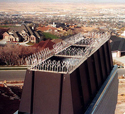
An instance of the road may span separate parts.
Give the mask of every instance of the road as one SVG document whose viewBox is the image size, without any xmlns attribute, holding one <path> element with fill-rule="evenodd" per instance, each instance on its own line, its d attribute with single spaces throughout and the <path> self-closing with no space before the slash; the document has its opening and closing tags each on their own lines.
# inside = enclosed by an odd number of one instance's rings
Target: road
<svg viewBox="0 0 125 114">
<path fill-rule="evenodd" d="M 28 41 L 26 42 L 19 43 L 19 45 L 27 46 L 31 46 L 26 44 L 30 41 Z"/>
<path fill-rule="evenodd" d="M 25 77 L 26 70 L 0 70 L 0 81 L 5 81 L 3 80 L 12 81 L 23 81 Z M 118 76 L 122 76 L 124 74 L 125 76 L 125 69 L 121 68 L 119 68 L 118 71 Z"/>
<path fill-rule="evenodd" d="M 25 77 L 26 70 L 0 70 L 0 81 L 5 81 L 3 80 L 12 81 L 23 81 Z"/>
</svg>

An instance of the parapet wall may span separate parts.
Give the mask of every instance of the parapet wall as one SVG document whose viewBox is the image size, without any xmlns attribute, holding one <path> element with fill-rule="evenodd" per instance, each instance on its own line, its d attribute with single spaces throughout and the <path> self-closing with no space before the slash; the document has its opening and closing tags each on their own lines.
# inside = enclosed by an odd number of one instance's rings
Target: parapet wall
<svg viewBox="0 0 125 114">
<path fill-rule="evenodd" d="M 119 84 L 118 79 L 117 66 L 114 66 L 114 67 L 110 74 L 104 83 L 94 99 L 90 105 L 85 113 L 86 114 L 114 114 L 115 112 L 117 102 L 118 90 L 118 82 Z"/>
</svg>

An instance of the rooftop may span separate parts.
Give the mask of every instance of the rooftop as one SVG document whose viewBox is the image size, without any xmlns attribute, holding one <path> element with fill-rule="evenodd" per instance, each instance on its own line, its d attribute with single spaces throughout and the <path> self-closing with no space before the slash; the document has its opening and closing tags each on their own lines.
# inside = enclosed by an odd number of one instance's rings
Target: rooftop
<svg viewBox="0 0 125 114">
<path fill-rule="evenodd" d="M 110 34 L 108 32 L 104 33 L 97 33 L 91 32 L 93 33 L 88 33 L 88 36 L 91 36 L 91 38 L 87 38 L 85 35 L 80 33 L 70 37 L 54 45 L 52 50 L 50 50 L 47 48 L 46 48 L 40 52 L 37 53 L 30 56 L 26 58 L 26 63 L 29 65 L 31 65 L 31 69 L 34 70 L 46 71 L 55 72 L 66 73 L 70 73 L 72 72 L 82 63 L 97 50 L 110 38 Z M 95 37 L 96 35 L 96 39 Z"/>
<path fill-rule="evenodd" d="M 114 51 L 125 51 L 125 44 L 124 46 L 125 42 L 125 38 L 118 37 L 114 36 L 112 36 L 111 39 L 112 40 L 111 45 L 111 50 Z"/>
</svg>

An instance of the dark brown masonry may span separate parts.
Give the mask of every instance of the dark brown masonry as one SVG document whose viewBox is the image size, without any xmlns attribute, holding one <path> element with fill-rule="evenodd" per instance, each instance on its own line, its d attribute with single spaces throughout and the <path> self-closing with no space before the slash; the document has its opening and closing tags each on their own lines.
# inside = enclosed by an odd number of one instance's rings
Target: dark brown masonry
<svg viewBox="0 0 125 114">
<path fill-rule="evenodd" d="M 32 64 L 31 68 L 27 69 L 25 79 L 22 96 L 18 114 L 82 114 L 86 113 L 87 114 L 91 113 L 98 114 L 108 114 L 109 112 L 114 113 L 115 109 L 115 106 L 117 102 L 118 83 L 117 76 L 117 67 L 113 65 L 111 54 L 109 39 L 108 35 L 103 33 L 102 35 L 98 34 L 98 38 L 88 38 L 83 35 L 78 35 L 58 44 L 54 46 L 54 50 L 50 52 L 46 51 L 38 53 L 40 54 L 33 55 L 29 58 L 27 58 L 27 63 Z M 113 97 L 113 102 L 109 98 L 110 96 Z M 103 111 L 104 112 L 100 112 L 102 107 Z M 110 85 L 115 84 L 115 87 Z M 113 87 L 114 92 L 111 92 Z M 108 99 L 108 101 L 103 100 Z M 106 104 L 102 102 L 108 103 Z M 113 96 L 110 95 L 113 94 Z"/>
</svg>

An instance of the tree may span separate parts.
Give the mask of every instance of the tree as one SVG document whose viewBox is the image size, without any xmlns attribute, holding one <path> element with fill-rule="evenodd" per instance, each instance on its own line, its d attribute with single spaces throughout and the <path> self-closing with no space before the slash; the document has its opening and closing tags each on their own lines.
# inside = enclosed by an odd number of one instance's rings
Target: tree
<svg viewBox="0 0 125 114">
<path fill-rule="evenodd" d="M 3 65 L 1 64 L 10 65 L 20 65 L 25 64 L 24 59 L 25 61 L 25 57 L 26 57 L 36 52 L 37 52 L 37 48 L 33 47 L 27 47 L 14 44 L 7 44 L 6 46 L 2 47 L 0 47 L 0 64 Z"/>
</svg>

